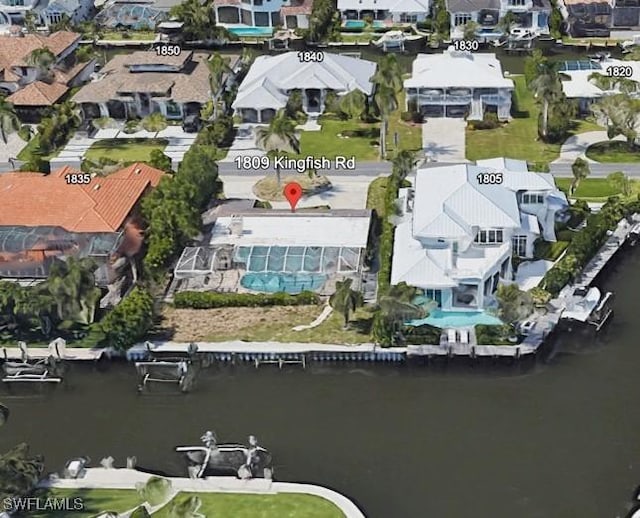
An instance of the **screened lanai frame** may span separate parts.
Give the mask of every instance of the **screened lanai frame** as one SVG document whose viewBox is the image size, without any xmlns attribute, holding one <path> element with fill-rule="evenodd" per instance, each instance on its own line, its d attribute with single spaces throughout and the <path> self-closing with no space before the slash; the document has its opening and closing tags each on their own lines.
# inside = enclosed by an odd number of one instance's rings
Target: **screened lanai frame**
<svg viewBox="0 0 640 518">
<path fill-rule="evenodd" d="M 202 247 L 186 247 L 183 251 L 174 269 L 174 273 L 177 278 L 182 278 L 197 275 L 202 275 L 213 272 L 215 270 L 214 266 L 218 248 Z"/>
<path fill-rule="evenodd" d="M 355 273 L 359 271 L 363 248 L 357 247 L 294 246 L 274 246 L 255 245 L 251 246 L 240 246 L 235 249 L 234 261 L 245 264 L 247 271 L 252 272 L 323 273 L 327 274 L 336 273 Z"/>
</svg>

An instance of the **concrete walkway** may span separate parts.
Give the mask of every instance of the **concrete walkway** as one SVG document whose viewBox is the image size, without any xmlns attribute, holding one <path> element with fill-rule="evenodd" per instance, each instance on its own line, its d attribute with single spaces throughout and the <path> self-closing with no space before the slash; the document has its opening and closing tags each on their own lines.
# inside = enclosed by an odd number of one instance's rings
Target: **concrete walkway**
<svg viewBox="0 0 640 518">
<path fill-rule="evenodd" d="M 307 484 L 276 482 L 266 479 L 257 479 L 241 480 L 234 477 L 209 477 L 202 479 L 196 479 L 173 477 L 164 477 L 171 482 L 172 489 L 185 492 L 236 493 L 261 494 L 295 493 L 312 495 L 322 498 L 331 502 L 340 509 L 346 518 L 365 518 L 364 514 L 345 496 L 325 487 Z M 83 477 L 76 479 L 67 479 L 51 478 L 40 483 L 38 487 L 49 488 L 72 489 L 127 489 L 136 490 L 137 484 L 145 484 L 153 475 L 130 469 L 87 468 Z"/>
<path fill-rule="evenodd" d="M 450 118 L 427 118 L 422 125 L 423 149 L 426 157 L 436 162 L 451 163 L 462 163 L 467 162 L 465 155 L 466 136 L 465 135 L 466 122 L 464 119 Z"/>
<path fill-rule="evenodd" d="M 591 163 L 599 163 L 586 157 L 586 151 L 588 147 L 599 142 L 610 140 L 608 136 L 606 131 L 593 131 L 579 134 L 568 138 L 561 147 L 559 158 L 553 161 L 552 164 L 561 164 L 572 163 L 578 158 L 582 158 Z M 625 140 L 624 136 L 620 135 L 611 140 Z"/>
</svg>

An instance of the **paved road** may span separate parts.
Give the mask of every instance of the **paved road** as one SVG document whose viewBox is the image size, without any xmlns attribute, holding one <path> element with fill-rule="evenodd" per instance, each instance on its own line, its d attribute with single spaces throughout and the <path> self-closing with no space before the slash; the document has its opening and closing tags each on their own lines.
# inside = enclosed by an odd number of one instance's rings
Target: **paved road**
<svg viewBox="0 0 640 518">
<path fill-rule="evenodd" d="M 332 168 L 327 170 L 319 170 L 318 173 L 322 175 L 334 176 L 368 176 L 375 177 L 384 174 L 388 174 L 392 171 L 390 162 L 356 162 L 356 170 L 345 170 Z M 226 175 L 233 176 L 263 176 L 268 173 L 275 174 L 274 168 L 264 169 L 238 169 L 235 163 L 223 162 L 218 162 L 219 172 L 222 177 Z M 283 176 L 294 173 L 294 170 L 283 170 L 281 171 Z"/>
<path fill-rule="evenodd" d="M 604 177 L 613 172 L 622 171 L 631 177 L 636 177 L 640 178 L 640 163 L 630 164 L 629 163 L 615 164 L 591 163 L 590 168 L 591 172 L 590 177 Z M 563 177 L 572 177 L 571 164 L 552 163 L 550 166 L 551 171 L 554 176 Z"/>
</svg>

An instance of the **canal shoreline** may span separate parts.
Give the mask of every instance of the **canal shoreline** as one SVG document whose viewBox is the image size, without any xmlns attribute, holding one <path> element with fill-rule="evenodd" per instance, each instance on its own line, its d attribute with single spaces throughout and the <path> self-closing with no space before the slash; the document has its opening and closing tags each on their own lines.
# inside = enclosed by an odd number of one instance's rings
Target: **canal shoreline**
<svg viewBox="0 0 640 518">
<path fill-rule="evenodd" d="M 329 488 L 313 484 L 281 482 L 277 482 L 267 479 L 252 479 L 244 480 L 233 477 L 208 477 L 200 479 L 195 479 L 180 477 L 161 477 L 169 481 L 174 492 L 172 498 L 179 492 L 208 493 L 235 493 L 263 495 L 285 493 L 305 494 L 319 497 L 333 503 L 343 514 L 345 518 L 365 518 L 364 514 L 349 498 Z M 65 479 L 52 476 L 40 482 L 37 487 L 41 489 L 114 489 L 137 490 L 141 484 L 146 484 L 154 475 L 133 469 L 123 468 L 86 468 L 81 478 Z"/>
</svg>

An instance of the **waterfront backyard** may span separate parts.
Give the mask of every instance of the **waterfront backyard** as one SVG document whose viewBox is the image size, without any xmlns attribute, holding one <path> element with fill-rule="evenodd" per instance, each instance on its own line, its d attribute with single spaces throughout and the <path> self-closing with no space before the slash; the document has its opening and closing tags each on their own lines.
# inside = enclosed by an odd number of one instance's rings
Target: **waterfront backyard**
<svg viewBox="0 0 640 518">
<path fill-rule="evenodd" d="M 319 497 L 311 495 L 287 493 L 269 494 L 205 493 L 188 493 L 180 492 L 165 506 L 151 515 L 155 518 L 174 518 L 174 508 L 185 502 L 189 497 L 197 496 L 203 505 L 197 511 L 206 517 L 263 518 L 303 517 L 308 518 L 343 518 L 344 514 L 332 503 Z M 52 489 L 39 495 L 43 497 L 56 498 L 81 499 L 84 507 L 81 511 L 73 511 L 73 516 L 79 518 L 89 518 L 108 511 L 122 513 L 141 505 L 143 500 L 137 490 L 109 489 Z M 32 518 L 56 518 L 69 517 L 69 511 L 47 512 L 34 512 L 28 515 Z"/>
</svg>

